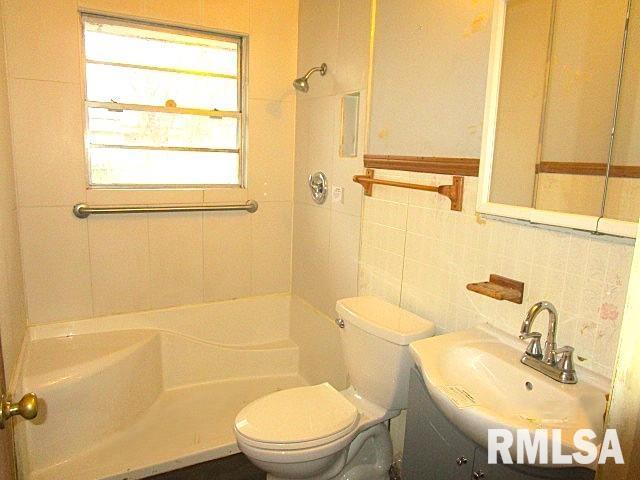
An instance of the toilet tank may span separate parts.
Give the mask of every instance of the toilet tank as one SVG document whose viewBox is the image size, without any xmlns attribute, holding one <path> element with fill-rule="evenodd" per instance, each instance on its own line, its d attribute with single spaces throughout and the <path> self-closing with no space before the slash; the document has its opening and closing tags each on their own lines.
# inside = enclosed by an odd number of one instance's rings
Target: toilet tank
<svg viewBox="0 0 640 480">
<path fill-rule="evenodd" d="M 354 297 L 337 301 L 336 308 L 339 318 L 344 323 L 340 333 L 347 370 L 352 387 L 364 398 L 387 410 L 399 410 L 407 407 L 409 373 L 413 363 L 409 350 L 409 343 L 416 340 L 433 336 L 435 329 L 434 323 L 376 297 Z"/>
</svg>

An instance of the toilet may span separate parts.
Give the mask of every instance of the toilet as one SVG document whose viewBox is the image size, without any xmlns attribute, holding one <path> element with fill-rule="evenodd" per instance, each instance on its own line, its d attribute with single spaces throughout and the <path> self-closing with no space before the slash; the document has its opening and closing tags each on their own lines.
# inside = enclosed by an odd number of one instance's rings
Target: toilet
<svg viewBox="0 0 640 480">
<path fill-rule="evenodd" d="M 355 297 L 339 300 L 336 306 L 342 346 L 351 385 L 345 391 L 338 391 L 327 383 L 284 390 L 264 396 L 243 408 L 236 417 L 234 431 L 239 448 L 255 465 L 266 472 L 269 480 L 302 479 L 325 480 L 335 479 L 350 480 L 386 480 L 392 460 L 392 444 L 386 421 L 398 415 L 407 405 L 409 371 L 412 364 L 408 343 L 434 335 L 435 327 L 432 322 L 375 297 Z"/>
</svg>

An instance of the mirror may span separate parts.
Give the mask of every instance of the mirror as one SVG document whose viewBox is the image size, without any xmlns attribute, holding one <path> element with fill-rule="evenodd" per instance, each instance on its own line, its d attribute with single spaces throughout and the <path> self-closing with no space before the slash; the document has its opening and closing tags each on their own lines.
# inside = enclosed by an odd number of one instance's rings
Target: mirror
<svg viewBox="0 0 640 480">
<path fill-rule="evenodd" d="M 551 211 L 599 217 L 601 213 L 605 189 L 612 129 L 615 117 L 622 46 L 624 41 L 627 0 L 509 0 L 506 5 L 502 56 L 490 198 L 491 202 Z"/>
<path fill-rule="evenodd" d="M 640 217 L 640 2 L 635 1 L 631 3 L 624 64 L 621 78 L 619 103 L 607 187 L 607 194 L 603 217 L 632 222 L 637 222 Z"/>
<path fill-rule="evenodd" d="M 635 224 L 640 216 L 640 5 L 630 0 L 497 0 L 495 5 L 481 166 L 478 212 L 621 236 L 635 237 Z"/>
<path fill-rule="evenodd" d="M 359 116 L 360 92 L 347 94 L 342 97 L 341 139 L 340 148 L 340 156 L 345 157 L 357 157 L 358 130 Z"/>
</svg>

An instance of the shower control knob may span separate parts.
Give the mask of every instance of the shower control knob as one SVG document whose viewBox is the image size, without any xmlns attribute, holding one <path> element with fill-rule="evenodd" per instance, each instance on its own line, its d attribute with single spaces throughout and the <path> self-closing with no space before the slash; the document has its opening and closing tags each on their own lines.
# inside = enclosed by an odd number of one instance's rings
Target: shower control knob
<svg viewBox="0 0 640 480">
<path fill-rule="evenodd" d="M 468 461 L 466 457 L 462 456 L 456 459 L 456 463 L 458 466 L 462 466 L 468 463 Z"/>
<path fill-rule="evenodd" d="M 344 320 L 340 318 L 337 318 L 335 321 L 336 325 L 341 328 L 344 328 L 345 326 Z"/>
<path fill-rule="evenodd" d="M 10 398 L 4 394 L 2 395 L 1 404 L 0 428 L 3 428 L 6 421 L 13 416 L 19 415 L 28 420 L 34 419 L 37 415 L 38 411 L 38 399 L 35 393 L 26 393 L 18 403 L 12 403 Z"/>
<path fill-rule="evenodd" d="M 311 192 L 311 196 L 315 203 L 319 204 L 323 204 L 325 202 L 328 192 L 328 180 L 326 176 L 323 172 L 318 171 L 310 175 L 308 179 L 308 184 L 310 188 Z"/>
<path fill-rule="evenodd" d="M 485 476 L 484 472 L 480 471 L 476 471 L 478 472 L 473 472 L 472 478 L 474 479 L 472 480 L 485 480 Z"/>
</svg>

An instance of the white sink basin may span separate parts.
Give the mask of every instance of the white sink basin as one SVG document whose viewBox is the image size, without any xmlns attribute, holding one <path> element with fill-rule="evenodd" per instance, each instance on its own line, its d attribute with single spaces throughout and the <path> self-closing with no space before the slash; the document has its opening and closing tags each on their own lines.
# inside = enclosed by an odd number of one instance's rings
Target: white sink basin
<svg viewBox="0 0 640 480">
<path fill-rule="evenodd" d="M 508 429 L 516 436 L 516 429 L 562 429 L 562 453 L 571 454 L 577 451 L 573 444 L 573 437 L 576 429 L 593 429 L 598 436 L 597 443 L 601 443 L 603 432 L 603 419 L 609 385 L 608 380 L 578 368 L 578 383 L 574 385 L 564 385 L 520 363 L 526 344 L 487 325 L 472 330 L 448 334 L 418 341 L 411 344 L 411 353 L 421 372 L 428 390 L 435 403 L 447 418 L 477 444 L 487 448 L 488 428 Z M 510 453 L 516 461 L 515 441 Z"/>
</svg>

